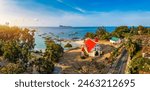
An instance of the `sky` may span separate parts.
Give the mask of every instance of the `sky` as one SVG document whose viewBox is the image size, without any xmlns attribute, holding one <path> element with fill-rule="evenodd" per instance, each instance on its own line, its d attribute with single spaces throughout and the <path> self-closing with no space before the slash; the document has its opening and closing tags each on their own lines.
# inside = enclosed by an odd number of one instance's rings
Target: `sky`
<svg viewBox="0 0 150 91">
<path fill-rule="evenodd" d="M 72 26 L 120 26 L 122 25 L 135 26 L 139 25 L 148 26 L 150 25 L 150 5 L 149 7 L 150 0 L 0 0 L 0 24 L 4 24 L 8 22 L 13 26 L 57 26 L 61 25 Z"/>
</svg>

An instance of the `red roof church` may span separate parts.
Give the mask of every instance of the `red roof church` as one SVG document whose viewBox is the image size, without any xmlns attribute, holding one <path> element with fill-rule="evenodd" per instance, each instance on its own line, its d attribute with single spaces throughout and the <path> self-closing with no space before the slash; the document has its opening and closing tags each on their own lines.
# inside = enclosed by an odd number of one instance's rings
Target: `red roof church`
<svg viewBox="0 0 150 91">
<path fill-rule="evenodd" d="M 90 51 L 95 47 L 96 43 L 97 42 L 92 41 L 94 40 L 88 39 L 85 41 L 85 45 L 86 47 L 88 52 L 92 52 Z"/>
<path fill-rule="evenodd" d="M 89 39 L 89 38 L 85 40 L 84 45 L 82 48 L 82 51 L 84 51 L 90 56 L 94 56 L 92 57 L 100 55 L 101 50 L 100 45 L 99 43 L 98 45 L 98 38 L 95 38 L 95 40 Z"/>
</svg>

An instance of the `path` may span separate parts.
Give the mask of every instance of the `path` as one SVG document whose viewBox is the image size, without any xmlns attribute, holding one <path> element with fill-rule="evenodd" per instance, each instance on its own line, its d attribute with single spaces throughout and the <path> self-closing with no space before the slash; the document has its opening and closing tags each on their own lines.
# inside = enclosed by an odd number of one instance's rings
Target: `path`
<svg viewBox="0 0 150 91">
<path fill-rule="evenodd" d="M 126 64 L 127 66 L 128 54 L 127 52 L 124 48 L 121 55 L 121 57 L 117 60 L 119 60 L 115 68 L 115 69 L 117 72 L 117 74 L 124 74 L 125 72 Z"/>
</svg>

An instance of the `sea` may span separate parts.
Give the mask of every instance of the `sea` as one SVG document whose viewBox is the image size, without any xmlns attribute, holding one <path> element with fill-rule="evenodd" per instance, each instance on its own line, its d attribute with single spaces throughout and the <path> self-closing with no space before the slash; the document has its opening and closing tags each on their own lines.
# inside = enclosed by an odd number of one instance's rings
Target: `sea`
<svg viewBox="0 0 150 91">
<path fill-rule="evenodd" d="M 79 39 L 77 40 L 83 39 L 85 34 L 88 32 L 96 33 L 95 32 L 97 31 L 98 27 L 31 27 L 29 28 L 34 29 L 36 30 L 35 37 L 35 45 L 36 43 L 35 48 L 35 50 L 44 50 L 46 48 L 45 43 L 45 38 L 47 37 L 51 37 L 57 39 L 55 38 L 59 39 L 63 39 L 67 40 L 72 39 Z M 105 29 L 109 32 L 110 32 L 114 31 L 116 27 L 105 27 Z M 61 44 L 64 45 L 66 44 Z"/>
</svg>

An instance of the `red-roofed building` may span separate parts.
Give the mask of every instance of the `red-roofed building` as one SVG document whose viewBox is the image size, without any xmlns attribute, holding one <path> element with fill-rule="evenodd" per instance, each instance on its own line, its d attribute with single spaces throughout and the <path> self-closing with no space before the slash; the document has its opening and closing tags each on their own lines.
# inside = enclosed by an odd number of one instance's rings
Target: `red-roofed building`
<svg viewBox="0 0 150 91">
<path fill-rule="evenodd" d="M 100 56 L 101 52 L 101 48 L 99 43 L 98 45 L 98 39 L 93 40 L 91 39 L 86 39 L 84 43 L 84 46 L 82 47 L 82 51 L 86 52 L 89 56 L 95 57 L 96 56 Z M 84 50 L 83 51 L 83 49 L 84 49 Z"/>
</svg>

